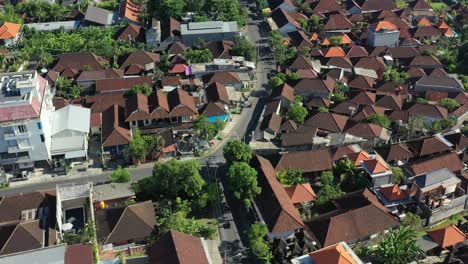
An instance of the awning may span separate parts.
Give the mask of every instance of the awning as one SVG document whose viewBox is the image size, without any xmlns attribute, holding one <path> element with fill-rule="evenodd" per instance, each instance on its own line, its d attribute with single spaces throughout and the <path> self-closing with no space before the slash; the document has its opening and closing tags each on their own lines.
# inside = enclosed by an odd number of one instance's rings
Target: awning
<svg viewBox="0 0 468 264">
<path fill-rule="evenodd" d="M 77 150 L 79 151 L 74 151 L 66 152 L 65 155 L 65 159 L 71 159 L 75 158 L 86 157 L 86 151 L 82 150 Z"/>
</svg>

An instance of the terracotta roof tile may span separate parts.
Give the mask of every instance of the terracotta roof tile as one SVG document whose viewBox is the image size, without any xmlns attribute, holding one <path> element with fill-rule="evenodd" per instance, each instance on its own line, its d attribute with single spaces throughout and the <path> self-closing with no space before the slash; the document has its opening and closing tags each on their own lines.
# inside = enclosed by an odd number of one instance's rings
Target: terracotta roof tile
<svg viewBox="0 0 468 264">
<path fill-rule="evenodd" d="M 443 152 L 451 150 L 449 146 L 448 146 L 443 142 L 441 140 L 434 136 L 435 137 L 429 137 L 414 141 L 408 143 L 409 148 L 414 152 L 415 156 L 424 156 Z"/>
<path fill-rule="evenodd" d="M 21 28 L 21 24 L 19 24 L 8 22 L 4 22 L 2 26 L 0 28 L 0 39 L 4 40 L 7 39 L 11 39 L 16 38 L 16 36 L 19 32 Z"/>
<path fill-rule="evenodd" d="M 312 127 L 320 129 L 338 133 L 343 132 L 344 129 L 348 120 L 348 117 L 346 116 L 333 113 L 323 112 L 319 112 L 314 115 L 307 120 L 304 124 L 304 126 Z"/>
<path fill-rule="evenodd" d="M 375 174 L 382 173 L 388 171 L 389 171 L 390 168 L 384 163 L 384 161 L 378 158 L 373 158 L 375 159 L 370 159 L 362 161 L 362 163 L 371 173 Z"/>
<path fill-rule="evenodd" d="M 314 263 L 319 264 L 358 264 L 351 255 L 346 250 L 341 244 L 335 244 L 319 250 L 313 252 L 309 254 L 310 258 L 312 259 Z"/>
<path fill-rule="evenodd" d="M 463 242 L 467 239 L 466 235 L 459 229 L 454 225 L 449 225 L 444 227 L 434 230 L 428 232 L 429 237 L 441 247 L 444 248 L 455 245 L 455 244 Z"/>
<path fill-rule="evenodd" d="M 458 173 L 463 170 L 463 166 L 461 161 L 458 156 L 455 152 L 449 152 L 451 153 L 442 154 L 438 156 L 432 158 L 428 160 L 423 160 L 416 162 L 410 166 L 409 171 L 412 175 L 418 175 L 436 170 L 442 168 L 446 168 L 455 173 Z"/>
<path fill-rule="evenodd" d="M 329 149 L 319 149 L 315 150 L 301 151 L 293 152 L 289 152 L 282 154 L 280 160 L 276 166 L 276 171 L 280 171 L 286 169 L 302 169 L 305 173 L 314 172 L 319 172 L 331 169 L 333 165 L 331 155 Z M 311 163 L 310 160 L 315 160 L 315 162 Z"/>
<path fill-rule="evenodd" d="M 298 212 L 289 197 L 286 191 L 276 177 L 276 173 L 269 160 L 259 156 L 256 156 L 253 161 L 254 167 L 258 169 L 259 173 L 258 181 L 259 185 L 262 189 L 262 192 L 256 197 L 255 201 L 268 228 L 271 233 L 281 233 L 290 232 L 304 227 L 304 224 Z"/>
<path fill-rule="evenodd" d="M 316 195 L 309 183 L 305 183 L 303 184 L 299 184 L 285 188 L 287 193 L 288 193 L 290 199 L 293 204 L 299 204 L 303 203 L 310 202 L 316 199 Z"/>
<path fill-rule="evenodd" d="M 379 190 L 387 200 L 391 202 L 399 200 L 403 200 L 408 198 L 410 193 L 409 194 L 409 190 L 401 190 L 399 186 L 396 184 L 395 184 L 391 186 L 383 187 Z"/>
<path fill-rule="evenodd" d="M 378 100 L 375 105 L 378 106 L 382 107 L 386 109 L 395 110 L 401 110 L 403 106 L 403 100 L 402 96 L 398 96 L 391 94 L 393 95 L 386 95 L 384 96 L 379 99 Z"/>
<path fill-rule="evenodd" d="M 349 102 L 359 105 L 374 105 L 376 100 L 376 94 L 374 93 L 363 91 L 358 93 L 355 96 L 349 100 Z"/>
<path fill-rule="evenodd" d="M 443 119 L 448 117 L 448 113 L 447 109 L 437 105 L 426 104 L 416 103 L 408 109 L 409 114 L 412 115 L 426 116 L 430 117 Z"/>
<path fill-rule="evenodd" d="M 346 132 L 349 134 L 367 139 L 372 139 L 381 138 L 382 136 L 382 132 L 386 129 L 378 125 L 369 123 L 359 123 L 349 128 Z"/>
<path fill-rule="evenodd" d="M 414 157 L 413 153 L 411 152 L 406 144 L 402 143 L 396 143 L 398 144 L 393 144 L 378 148 L 374 149 L 385 161 L 390 162 L 401 160 L 406 160 Z"/>
<path fill-rule="evenodd" d="M 380 21 L 371 25 L 371 28 L 375 30 L 373 31 L 390 30 L 395 30 L 399 29 L 392 23 L 388 21 Z"/>
</svg>

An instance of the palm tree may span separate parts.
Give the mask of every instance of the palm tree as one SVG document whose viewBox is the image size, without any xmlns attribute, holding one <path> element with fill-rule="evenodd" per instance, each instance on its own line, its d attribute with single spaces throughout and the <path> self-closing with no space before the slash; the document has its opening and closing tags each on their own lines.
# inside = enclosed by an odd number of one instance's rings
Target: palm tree
<svg viewBox="0 0 468 264">
<path fill-rule="evenodd" d="M 376 249 L 373 251 L 372 256 L 376 258 L 377 263 L 388 264 L 406 264 L 418 259 L 424 255 L 424 253 L 416 244 L 417 234 L 415 230 L 408 226 L 406 227 L 401 227 L 398 229 L 392 231 L 378 244 Z"/>
<path fill-rule="evenodd" d="M 340 180 L 340 185 L 343 191 L 348 192 L 363 188 L 367 185 L 355 164 L 351 160 L 347 159 L 342 159 L 337 162 L 334 168 L 333 174 L 339 176 Z"/>
</svg>

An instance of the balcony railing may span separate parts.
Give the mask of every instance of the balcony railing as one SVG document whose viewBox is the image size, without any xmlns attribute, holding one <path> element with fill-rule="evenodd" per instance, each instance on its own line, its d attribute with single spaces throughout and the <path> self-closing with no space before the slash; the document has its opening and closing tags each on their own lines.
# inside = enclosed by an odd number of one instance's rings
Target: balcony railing
<svg viewBox="0 0 468 264">
<path fill-rule="evenodd" d="M 16 153 L 21 152 L 28 151 L 32 149 L 32 146 L 30 145 L 28 146 L 20 146 L 8 147 L 8 153 Z"/>
<path fill-rule="evenodd" d="M 4 140 L 12 140 L 25 138 L 29 138 L 30 136 L 31 135 L 27 132 L 23 133 L 5 133 L 4 136 Z"/>
</svg>

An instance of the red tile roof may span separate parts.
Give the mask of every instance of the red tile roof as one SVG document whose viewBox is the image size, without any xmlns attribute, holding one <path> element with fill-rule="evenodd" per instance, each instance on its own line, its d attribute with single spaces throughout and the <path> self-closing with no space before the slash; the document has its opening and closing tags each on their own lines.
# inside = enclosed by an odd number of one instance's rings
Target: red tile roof
<svg viewBox="0 0 468 264">
<path fill-rule="evenodd" d="M 391 202 L 399 200 L 403 200 L 408 198 L 410 193 L 409 190 L 404 190 L 406 191 L 401 190 L 399 186 L 397 184 L 393 184 L 395 185 L 384 187 L 383 187 L 379 190 L 387 200 Z"/>
<path fill-rule="evenodd" d="M 458 173 L 463 170 L 463 164 L 458 156 L 454 151 L 449 153 L 443 154 L 432 158 L 428 160 L 424 160 L 416 162 L 410 166 L 409 171 L 413 175 L 418 175 L 429 172 L 439 169 L 444 168 L 444 167 L 455 173 Z"/>
<path fill-rule="evenodd" d="M 140 15 L 141 17 L 142 10 L 141 6 L 137 4 L 130 0 L 124 0 L 121 5 L 120 12 L 120 17 L 128 19 L 132 21 L 137 22 L 140 20 Z"/>
<path fill-rule="evenodd" d="M 0 28 L 0 39 L 4 40 L 7 39 L 12 39 L 16 37 L 16 36 L 19 32 L 21 28 L 21 24 L 19 24 L 8 22 L 4 22 L 2 26 Z"/>
<path fill-rule="evenodd" d="M 362 162 L 369 171 L 370 173 L 375 174 L 381 173 L 389 171 L 390 168 L 386 165 L 384 161 L 378 158 L 373 158 L 375 159 L 371 159 L 365 160 Z"/>
<path fill-rule="evenodd" d="M 316 195 L 309 183 L 305 183 L 303 184 L 299 184 L 285 188 L 286 191 L 293 204 L 299 204 L 303 203 L 310 202 L 316 199 Z"/>
<path fill-rule="evenodd" d="M 312 259 L 314 264 L 357 264 L 357 263 L 341 244 L 335 244 L 319 250 L 313 252 L 309 254 L 310 258 Z"/>
<path fill-rule="evenodd" d="M 445 248 L 452 246 L 458 243 L 464 242 L 467 238 L 465 234 L 459 229 L 454 225 L 450 225 L 434 230 L 428 232 L 429 237 L 440 246 L 440 247 Z"/>
<path fill-rule="evenodd" d="M 256 156 L 253 162 L 258 164 L 254 165 L 258 170 L 259 174 L 258 181 L 262 191 L 255 199 L 261 213 L 262 217 L 271 233 L 280 233 L 291 232 L 295 230 L 304 228 L 304 224 L 296 208 L 295 208 L 286 191 L 276 177 L 276 173 L 270 161 L 260 156 Z"/>
<path fill-rule="evenodd" d="M 332 169 L 333 165 L 331 154 L 328 148 L 323 148 L 325 149 L 320 149 L 304 151 L 290 152 L 283 153 L 275 169 L 279 171 L 287 169 L 301 169 L 304 173 L 313 172 L 319 172 Z M 316 162 L 309 162 L 313 160 Z"/>
</svg>

